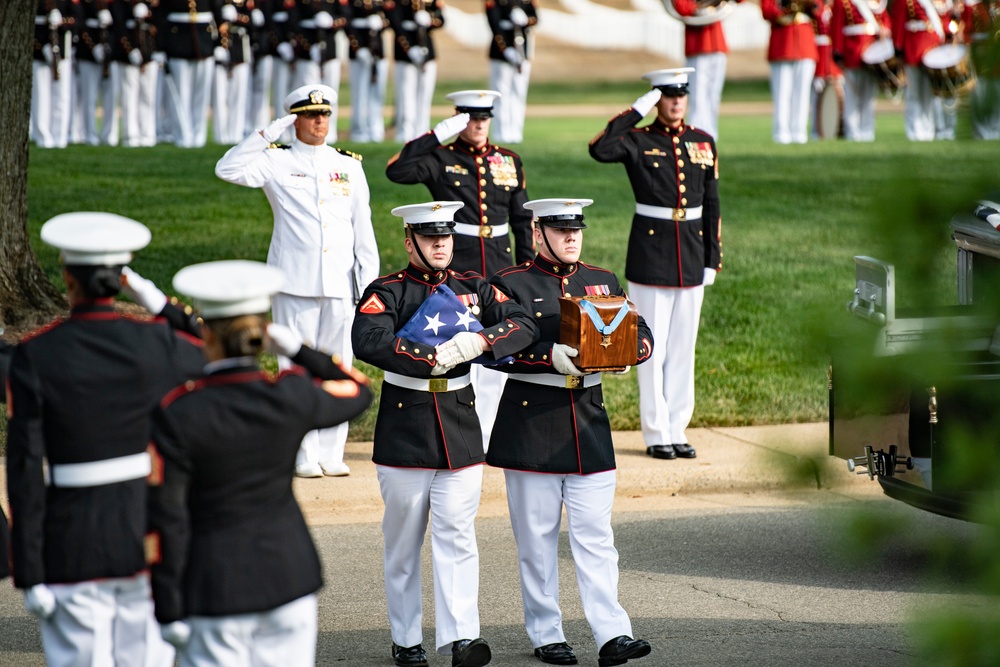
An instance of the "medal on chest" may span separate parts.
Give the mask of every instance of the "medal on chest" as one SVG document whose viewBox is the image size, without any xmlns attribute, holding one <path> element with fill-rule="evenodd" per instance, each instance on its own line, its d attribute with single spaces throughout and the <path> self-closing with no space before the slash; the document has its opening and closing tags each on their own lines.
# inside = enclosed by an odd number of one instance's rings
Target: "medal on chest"
<svg viewBox="0 0 1000 667">
<path fill-rule="evenodd" d="M 511 157 L 498 154 L 491 154 L 487 159 L 492 179 L 495 185 L 499 187 L 516 187 L 518 184 L 516 167 Z"/>
<path fill-rule="evenodd" d="M 330 186 L 334 195 L 348 197 L 351 193 L 349 174 L 345 172 L 334 172 L 330 174 Z"/>
<path fill-rule="evenodd" d="M 685 146 L 691 163 L 702 165 L 713 165 L 715 157 L 711 142 L 685 142 Z"/>
</svg>

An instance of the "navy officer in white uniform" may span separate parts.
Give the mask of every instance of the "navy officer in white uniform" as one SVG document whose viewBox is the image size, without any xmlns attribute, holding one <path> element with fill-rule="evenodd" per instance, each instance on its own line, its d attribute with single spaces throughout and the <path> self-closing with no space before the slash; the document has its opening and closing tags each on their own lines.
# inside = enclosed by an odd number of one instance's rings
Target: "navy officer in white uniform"
<svg viewBox="0 0 1000 667">
<path fill-rule="evenodd" d="M 266 263 L 282 270 L 287 280 L 280 293 L 273 296 L 273 320 L 298 332 L 309 346 L 337 356 L 349 365 L 352 360 L 351 333 L 355 302 L 362 289 L 379 275 L 379 256 L 371 220 L 368 184 L 359 158 L 325 144 L 337 92 L 325 85 L 306 85 L 291 92 L 284 100 L 286 115 L 248 137 L 228 151 L 216 165 L 216 176 L 231 183 L 263 189 L 272 207 L 275 223 Z M 304 477 L 341 476 L 349 474 L 349 467 L 342 461 L 348 430 L 347 423 L 308 435 L 304 441 L 295 473 Z M 293 124 L 296 136 L 290 147 L 272 144 Z M 278 359 L 282 369 L 290 366 L 287 359 Z"/>
</svg>

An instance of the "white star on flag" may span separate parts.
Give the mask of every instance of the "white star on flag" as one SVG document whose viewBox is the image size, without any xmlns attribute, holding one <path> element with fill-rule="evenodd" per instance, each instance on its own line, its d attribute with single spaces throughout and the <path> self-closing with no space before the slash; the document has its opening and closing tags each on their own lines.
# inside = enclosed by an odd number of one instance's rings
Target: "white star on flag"
<svg viewBox="0 0 1000 667">
<path fill-rule="evenodd" d="M 475 320 L 468 308 L 466 308 L 464 312 L 460 311 L 455 311 L 459 318 L 455 326 L 463 326 L 467 332 L 469 329 L 469 325 Z"/>
<path fill-rule="evenodd" d="M 424 316 L 427 321 L 427 325 L 423 330 L 433 330 L 434 336 L 438 335 L 438 329 L 443 326 L 444 326 L 444 322 L 439 319 L 440 311 L 433 316 L 434 317 Z"/>
</svg>

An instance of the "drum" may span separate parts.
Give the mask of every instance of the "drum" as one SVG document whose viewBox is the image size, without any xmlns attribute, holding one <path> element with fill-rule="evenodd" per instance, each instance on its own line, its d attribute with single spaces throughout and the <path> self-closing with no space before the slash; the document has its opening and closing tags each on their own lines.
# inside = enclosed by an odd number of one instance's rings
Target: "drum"
<svg viewBox="0 0 1000 667">
<path fill-rule="evenodd" d="M 838 138 L 841 133 L 843 106 L 842 92 L 834 82 L 827 80 L 822 90 L 818 95 L 815 112 L 817 116 L 814 120 L 817 133 L 820 138 L 825 140 Z"/>
<path fill-rule="evenodd" d="M 935 96 L 946 98 L 954 98 L 971 90 L 976 84 L 975 73 L 971 65 L 967 46 L 960 44 L 947 44 L 928 50 L 922 58 L 922 65 L 929 76 L 932 90 Z"/>
<path fill-rule="evenodd" d="M 866 67 L 875 77 L 881 90 L 891 93 L 895 93 L 905 85 L 905 72 L 903 64 L 895 54 L 895 49 L 891 38 L 884 38 L 871 43 L 863 52 L 861 58 Z"/>
</svg>

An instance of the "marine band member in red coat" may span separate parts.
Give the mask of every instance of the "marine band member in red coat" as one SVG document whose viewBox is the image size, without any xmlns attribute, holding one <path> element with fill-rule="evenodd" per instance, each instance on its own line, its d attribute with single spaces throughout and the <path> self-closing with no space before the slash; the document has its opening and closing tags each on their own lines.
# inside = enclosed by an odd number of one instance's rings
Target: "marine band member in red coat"
<svg viewBox="0 0 1000 667">
<path fill-rule="evenodd" d="M 965 9 L 963 17 L 965 38 L 970 46 L 972 62 L 977 74 L 977 83 L 971 94 L 972 121 L 973 137 L 977 139 L 1000 140 L 1000 60 L 995 49 L 997 36 L 1000 31 L 1000 0 L 965 0 Z"/>
<path fill-rule="evenodd" d="M 615 461 L 609 418 L 604 406 L 600 373 L 583 374 L 571 361 L 580 351 L 559 343 L 560 297 L 599 294 L 626 296 L 613 272 L 579 261 L 585 228 L 583 210 L 592 199 L 542 199 L 524 205 L 538 216 L 534 231 L 538 254 L 532 261 L 505 269 L 493 277 L 493 284 L 504 294 L 530 311 L 539 327 L 539 339 L 503 368 L 509 373 L 486 461 L 504 469 L 511 522 L 518 548 L 525 627 L 537 658 L 547 664 L 577 664 L 576 655 L 565 639 L 558 593 L 558 538 L 563 507 L 567 513 L 570 539 L 584 611 L 599 650 L 599 665 L 618 665 L 651 653 L 648 641 L 634 639 L 631 621 L 618 600 L 617 552 L 613 545 L 611 514 L 616 482 Z M 640 315 L 636 342 L 638 364 L 649 359 L 653 349 L 652 335 Z"/>
<path fill-rule="evenodd" d="M 834 60 L 843 69 L 845 82 L 843 123 L 845 137 L 848 141 L 869 142 L 875 140 L 875 103 L 878 90 L 878 81 L 862 59 L 865 50 L 876 41 L 891 36 L 890 19 L 886 0 L 834 0 L 830 28 Z"/>
<path fill-rule="evenodd" d="M 810 93 L 818 57 L 811 17 L 815 9 L 815 0 L 762 0 L 761 7 L 763 18 L 771 23 L 771 29 L 767 57 L 770 64 L 770 84 L 774 107 L 773 116 L 773 140 L 778 144 L 806 143 L 808 138 L 808 125 Z"/>
<path fill-rule="evenodd" d="M 722 263 L 717 151 L 711 136 L 685 124 L 687 69 L 653 71 L 644 76 L 655 88 L 638 99 L 631 108 L 618 116 L 590 143 L 590 155 L 600 162 L 623 162 L 636 200 L 625 267 L 629 295 L 651 328 L 656 344 L 651 361 L 638 367 L 641 424 L 649 456 L 665 459 L 696 457 L 684 434 L 694 410 L 694 358 L 704 287 L 713 284 Z M 642 128 L 635 126 L 655 104 L 658 113 L 655 122 Z"/>
</svg>

